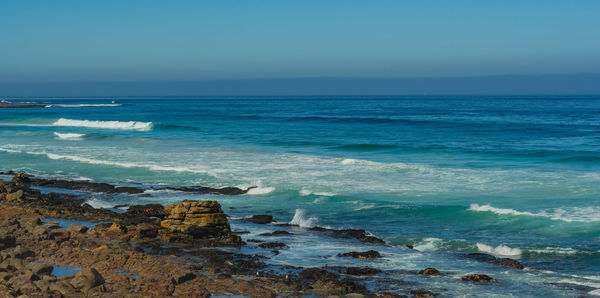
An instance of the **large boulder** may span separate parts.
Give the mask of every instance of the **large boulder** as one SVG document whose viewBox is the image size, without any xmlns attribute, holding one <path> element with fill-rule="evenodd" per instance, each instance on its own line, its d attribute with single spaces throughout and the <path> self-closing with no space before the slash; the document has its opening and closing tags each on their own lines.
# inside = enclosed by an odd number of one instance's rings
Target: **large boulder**
<svg viewBox="0 0 600 298">
<path fill-rule="evenodd" d="M 231 234 L 230 226 L 225 214 L 223 212 L 219 203 L 215 201 L 191 201 L 187 200 L 183 202 L 166 206 L 164 210 L 165 218 L 161 223 L 162 228 L 168 229 L 172 232 L 184 233 L 194 236 L 194 238 L 208 238 Z"/>
<path fill-rule="evenodd" d="M 84 291 L 88 290 L 97 286 L 101 285 L 105 282 L 103 278 L 97 270 L 93 268 L 88 268 L 82 270 L 78 272 L 75 276 L 70 282 L 73 287 Z"/>
</svg>

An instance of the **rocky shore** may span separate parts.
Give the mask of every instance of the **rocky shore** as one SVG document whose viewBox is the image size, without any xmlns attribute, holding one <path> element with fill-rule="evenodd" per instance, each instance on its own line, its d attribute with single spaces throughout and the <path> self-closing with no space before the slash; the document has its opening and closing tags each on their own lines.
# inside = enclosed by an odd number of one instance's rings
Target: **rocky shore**
<svg viewBox="0 0 600 298">
<path fill-rule="evenodd" d="M 237 295 L 257 297 L 293 296 L 305 295 L 362 297 L 366 296 L 399 297 L 403 296 L 428 297 L 439 295 L 425 289 L 412 288 L 409 284 L 401 291 L 402 295 L 390 294 L 383 290 L 370 289 L 356 277 L 378 274 L 380 270 L 360 265 L 361 259 L 381 258 L 380 253 L 374 250 L 362 252 L 340 252 L 339 256 L 357 259 L 356 267 L 306 268 L 291 266 L 279 271 L 268 266 L 268 257 L 261 254 L 241 254 L 235 250 L 247 245 L 238 234 L 232 231 L 228 219 L 217 201 L 185 201 L 165 206 L 157 204 L 127 206 L 127 210 L 121 213 L 106 209 L 97 209 L 72 195 L 52 192 L 44 194 L 35 187 L 43 186 L 101 192 L 138 194 L 140 189 L 133 187 L 119 187 L 103 183 L 40 179 L 23 173 L 6 172 L 14 176 L 11 181 L 0 181 L 0 297 L 164 297 L 168 296 L 189 297 L 207 297 L 213 295 Z M 365 230 L 319 228 L 310 229 L 332 238 L 364 242 L 376 245 L 385 245 L 384 241 L 368 234 Z M 480 254 L 464 256 L 479 261 L 520 269 L 524 267 L 517 261 Z M 199 187 L 186 187 L 178 190 L 227 195 L 243 194 L 248 191 L 237 188 L 216 189 Z M 62 226 L 45 218 L 58 218 L 82 220 L 99 223 L 92 227 L 77 225 Z M 461 282 L 489 283 L 498 281 L 486 275 L 473 274 L 463 277 Z M 275 226 L 271 215 L 254 215 L 245 219 L 255 224 Z M 285 249 L 286 244 L 275 241 L 259 243 L 258 247 L 275 252 L 279 249 Z M 270 237 L 293 237 L 292 233 L 280 229 L 263 235 Z M 427 268 L 415 273 L 424 277 L 443 274 L 434 268 Z M 78 272 L 66 275 L 56 274 L 61 267 L 77 268 Z"/>
</svg>

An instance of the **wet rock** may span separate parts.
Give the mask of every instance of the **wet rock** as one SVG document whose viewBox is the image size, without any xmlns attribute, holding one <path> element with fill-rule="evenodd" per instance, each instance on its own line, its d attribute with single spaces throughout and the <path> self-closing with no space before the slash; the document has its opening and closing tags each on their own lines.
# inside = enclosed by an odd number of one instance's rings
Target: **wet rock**
<svg viewBox="0 0 600 298">
<path fill-rule="evenodd" d="M 440 295 L 427 290 L 417 289 L 413 289 L 415 290 L 411 290 L 410 293 L 412 296 L 413 297 L 417 298 L 426 297 L 435 297 Z"/>
<path fill-rule="evenodd" d="M 215 201 L 185 201 L 180 203 L 166 206 L 164 211 L 165 213 L 165 219 L 161 222 L 161 226 L 175 232 L 185 232 L 192 227 L 203 227 L 230 232 L 230 227 L 227 219 L 221 208 L 220 204 Z"/>
<path fill-rule="evenodd" d="M 363 275 L 372 275 L 376 274 L 381 273 L 381 270 L 375 268 L 367 267 L 346 267 L 344 271 L 345 274 L 352 275 L 362 276 Z"/>
<path fill-rule="evenodd" d="M 440 275 L 440 273 L 437 269 L 433 268 L 427 268 L 418 272 L 419 274 L 424 275 Z"/>
<path fill-rule="evenodd" d="M 379 252 L 372 250 L 368 250 L 370 251 L 360 252 L 350 252 L 339 254 L 338 255 L 338 256 L 343 257 L 349 257 L 361 259 L 366 259 L 381 258 L 381 256 Z"/>
<path fill-rule="evenodd" d="M 122 234 L 127 233 L 128 230 L 126 226 L 121 224 L 115 223 L 114 223 L 108 228 L 107 232 L 109 233 L 118 234 Z"/>
<path fill-rule="evenodd" d="M 191 280 L 195 278 L 196 276 L 193 272 L 189 271 L 185 271 L 187 272 L 176 273 L 172 278 L 172 282 L 177 285 Z"/>
<path fill-rule="evenodd" d="M 148 204 L 144 205 L 135 205 L 128 207 L 127 214 L 134 217 L 154 217 L 164 219 L 165 214 L 164 213 L 164 207 L 160 204 Z"/>
<path fill-rule="evenodd" d="M 2 250 L 13 247 L 16 245 L 16 239 L 13 235 L 1 234 L 0 235 L 0 250 Z"/>
<path fill-rule="evenodd" d="M 468 259 L 469 258 L 475 259 L 479 261 L 491 263 L 507 267 L 509 267 L 517 269 L 523 269 L 524 267 L 519 261 L 509 258 L 497 258 L 494 256 L 488 254 L 480 253 L 472 253 L 467 255 Z"/>
<path fill-rule="evenodd" d="M 73 190 L 87 191 L 91 192 L 110 193 L 116 193 L 139 194 L 144 192 L 145 190 L 133 187 L 116 187 L 113 185 L 106 183 L 95 182 L 85 181 L 76 181 L 53 179 L 32 179 L 31 185 L 57 188 Z"/>
<path fill-rule="evenodd" d="M 30 176 L 23 172 L 19 172 L 15 174 L 16 175 L 12 178 L 11 182 L 15 183 L 18 185 L 25 185 L 30 183 L 31 181 Z"/>
<path fill-rule="evenodd" d="M 259 224 L 268 224 L 272 222 L 273 222 L 273 217 L 270 215 L 253 215 L 252 217 L 244 219 L 245 221 L 254 223 Z"/>
<path fill-rule="evenodd" d="M 70 282 L 73 287 L 79 289 L 84 290 L 88 290 L 100 285 L 104 284 L 104 279 L 96 269 L 92 268 L 88 268 L 82 270 L 78 272 L 75 276 Z"/>
<path fill-rule="evenodd" d="M 261 248 L 283 248 L 287 247 L 287 245 L 283 243 L 277 242 L 268 242 L 266 243 L 262 243 L 258 245 Z"/>
<path fill-rule="evenodd" d="M 330 233 L 333 237 L 340 238 L 356 239 L 363 242 L 379 244 L 384 244 L 386 242 L 374 236 L 368 235 L 366 231 L 361 229 L 335 229 L 319 227 L 313 227 L 308 230 L 315 231 L 326 232 Z"/>
<path fill-rule="evenodd" d="M 498 281 L 489 276 L 484 274 L 471 274 L 469 275 L 463 276 L 461 279 L 464 281 L 470 281 L 482 283 L 492 282 L 496 282 Z"/>
<path fill-rule="evenodd" d="M 323 269 L 317 268 L 309 268 L 303 270 L 299 273 L 298 277 L 302 279 L 313 280 L 336 280 L 339 278 L 339 274 L 334 273 Z"/>
<path fill-rule="evenodd" d="M 191 192 L 203 194 L 211 194 L 234 195 L 239 195 L 247 193 L 251 189 L 257 187 L 250 187 L 246 189 L 242 189 L 235 187 L 213 188 L 209 187 L 195 186 L 190 187 L 174 187 L 154 188 L 157 190 L 172 190 L 186 192 Z"/>
</svg>

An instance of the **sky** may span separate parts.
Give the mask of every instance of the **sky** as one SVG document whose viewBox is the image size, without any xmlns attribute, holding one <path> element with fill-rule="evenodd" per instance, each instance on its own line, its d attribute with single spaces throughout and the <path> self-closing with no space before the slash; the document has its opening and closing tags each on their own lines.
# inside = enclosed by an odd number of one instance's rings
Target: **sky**
<svg viewBox="0 0 600 298">
<path fill-rule="evenodd" d="M 21 0 L 17 1 L 0 1 L 0 83 L 18 82 L 173 81 L 303 78 L 399 78 L 600 73 L 600 1 L 527 1 L 461 1 L 381 1 L 312 1 L 242 1 L 169 1 L 137 0 L 70 1 Z"/>
</svg>

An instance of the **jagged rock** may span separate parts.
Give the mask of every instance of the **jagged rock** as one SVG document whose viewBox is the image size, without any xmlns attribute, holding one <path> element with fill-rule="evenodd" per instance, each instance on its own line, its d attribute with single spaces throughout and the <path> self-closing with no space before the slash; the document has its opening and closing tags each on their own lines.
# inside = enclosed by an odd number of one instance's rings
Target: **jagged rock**
<svg viewBox="0 0 600 298">
<path fill-rule="evenodd" d="M 283 243 L 275 242 L 269 242 L 267 243 L 262 243 L 258 245 L 261 248 L 283 248 L 287 247 L 287 245 Z"/>
<path fill-rule="evenodd" d="M 161 227 L 168 229 L 174 232 L 180 232 L 187 233 L 189 229 L 199 228 L 208 228 L 223 232 L 231 232 L 229 223 L 218 202 L 214 201 L 185 201 L 180 203 L 169 205 L 165 207 L 165 219 L 161 223 Z M 198 232 L 199 231 L 190 231 L 190 234 Z"/>
<path fill-rule="evenodd" d="M 70 282 L 73 287 L 79 289 L 84 290 L 88 290 L 100 285 L 104 284 L 104 279 L 96 269 L 92 268 L 88 268 L 82 270 L 78 272 L 75 276 Z"/>
<path fill-rule="evenodd" d="M 417 298 L 430 297 L 435 297 L 440 295 L 427 290 L 417 289 L 409 291 L 411 292 L 409 293 L 414 296 L 411 296 Z"/>
<path fill-rule="evenodd" d="M 19 172 L 12 178 L 11 182 L 15 183 L 18 185 L 27 184 L 31 182 L 31 180 L 27 174 L 23 172 Z"/>
<path fill-rule="evenodd" d="M 6 194 L 6 198 L 4 198 L 8 201 L 15 201 L 22 202 L 24 192 L 22 191 L 24 190 L 17 190 L 17 191 L 10 193 Z"/>
<path fill-rule="evenodd" d="M 67 229 L 67 231 L 75 233 L 85 233 L 88 229 L 87 227 L 79 225 L 70 225 Z"/>
<path fill-rule="evenodd" d="M 433 268 L 427 268 L 425 269 L 418 272 L 418 273 L 422 275 L 440 275 L 440 273 L 437 269 Z"/>
<path fill-rule="evenodd" d="M 469 275 L 463 276 L 461 279 L 464 281 L 470 281 L 483 283 L 484 282 L 496 282 L 498 281 L 489 276 L 484 274 L 471 274 Z"/>
<path fill-rule="evenodd" d="M 467 255 L 467 257 L 475 259 L 479 261 L 491 263 L 507 267 L 509 267 L 517 269 L 523 269 L 524 267 L 519 261 L 509 258 L 498 258 L 494 256 L 488 254 L 482 253 L 472 253 Z"/>
<path fill-rule="evenodd" d="M 53 266 L 46 264 L 31 262 L 25 266 L 25 269 L 29 270 L 33 273 L 37 275 L 47 275 L 51 274 L 53 270 Z"/>
<path fill-rule="evenodd" d="M 147 204 L 145 205 L 137 205 L 129 206 L 127 213 L 128 214 L 135 217 L 143 216 L 148 217 L 156 217 L 162 219 L 164 218 L 164 207 L 160 204 Z"/>
<path fill-rule="evenodd" d="M 245 221 L 254 223 L 259 224 L 267 224 L 273 222 L 273 217 L 270 215 L 253 215 L 252 217 L 244 219 Z"/>
<path fill-rule="evenodd" d="M 139 238 L 155 238 L 158 234 L 158 226 L 146 223 L 141 223 L 136 226 L 136 232 Z"/>
<path fill-rule="evenodd" d="M 381 270 L 369 267 L 347 267 L 344 272 L 345 274 L 352 275 L 356 275 L 360 276 L 363 275 L 370 275 L 377 274 L 381 272 Z"/>
<path fill-rule="evenodd" d="M 372 250 L 368 250 L 370 251 L 360 252 L 350 252 L 339 254 L 338 255 L 338 256 L 343 257 L 349 257 L 363 259 L 367 259 L 380 258 L 381 256 L 379 252 Z"/>
</svg>

